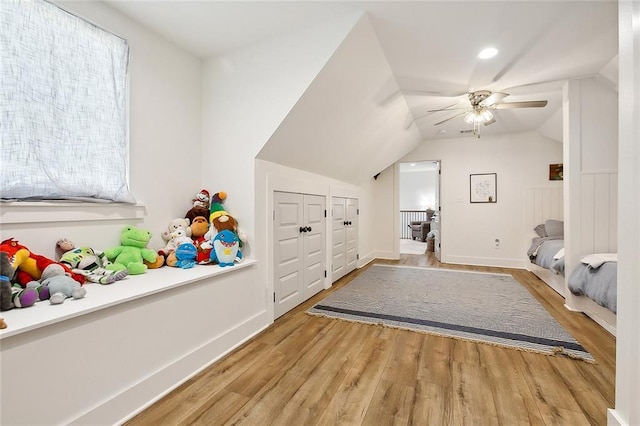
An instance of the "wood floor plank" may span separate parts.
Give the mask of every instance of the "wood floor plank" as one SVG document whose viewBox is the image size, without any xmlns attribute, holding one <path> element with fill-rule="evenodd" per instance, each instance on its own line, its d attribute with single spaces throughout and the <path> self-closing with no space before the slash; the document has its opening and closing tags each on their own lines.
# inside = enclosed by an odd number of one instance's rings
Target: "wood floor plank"
<svg viewBox="0 0 640 426">
<path fill-rule="evenodd" d="M 294 425 L 369 425 L 402 424 L 425 425 L 590 425 L 605 425 L 607 408 L 613 407 L 615 388 L 615 338 L 583 314 L 567 311 L 561 297 L 529 271 L 504 268 L 441 264 L 431 255 L 401 255 L 400 260 L 376 260 L 376 263 L 510 274 L 540 302 L 556 320 L 595 357 L 595 364 L 558 356 L 548 356 L 428 334 L 349 322 L 308 315 L 305 310 L 347 284 L 364 271 L 367 267 L 355 271 L 338 280 L 331 289 L 323 291 L 278 319 L 267 329 L 194 377 L 129 421 L 126 425 L 225 425 L 234 424 L 287 426 Z"/>
<path fill-rule="evenodd" d="M 361 424 L 368 425 L 406 425 L 413 424 L 413 409 L 416 391 L 414 387 L 401 384 L 389 380 L 381 379 L 372 397 L 371 403 Z"/>
<path fill-rule="evenodd" d="M 397 330 L 378 326 L 366 326 L 371 330 L 366 337 L 358 358 L 348 373 L 344 381 L 332 399 L 318 422 L 318 425 L 334 425 L 338 424 L 355 425 L 361 424 L 368 408 L 390 354 L 390 349 L 394 342 L 393 338 Z"/>
</svg>

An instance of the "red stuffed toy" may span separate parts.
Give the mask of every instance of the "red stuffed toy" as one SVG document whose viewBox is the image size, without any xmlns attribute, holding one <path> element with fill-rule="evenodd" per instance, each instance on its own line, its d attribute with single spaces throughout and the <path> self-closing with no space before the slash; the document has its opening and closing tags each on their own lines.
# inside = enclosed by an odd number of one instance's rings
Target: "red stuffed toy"
<svg viewBox="0 0 640 426">
<path fill-rule="evenodd" d="M 57 264 L 62 266 L 66 273 L 76 281 L 82 285 L 86 281 L 84 276 L 73 272 L 65 265 L 57 262 L 44 256 L 32 253 L 28 248 L 18 243 L 18 241 L 12 238 L 4 240 L 0 244 L 0 251 L 7 253 L 10 261 L 16 272 L 15 281 L 24 287 L 30 282 L 41 278 L 42 273 L 46 267 L 52 264 Z"/>
</svg>

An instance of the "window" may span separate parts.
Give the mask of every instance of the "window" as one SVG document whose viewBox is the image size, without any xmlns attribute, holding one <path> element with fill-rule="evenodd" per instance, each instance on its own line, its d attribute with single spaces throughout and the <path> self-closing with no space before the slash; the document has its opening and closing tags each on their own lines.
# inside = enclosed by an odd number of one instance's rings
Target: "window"
<svg viewBox="0 0 640 426">
<path fill-rule="evenodd" d="M 72 199 L 136 203 L 128 188 L 127 78 L 128 46 L 126 41 L 43 0 L 2 0 L 0 18 L 0 133 L 1 140 L 0 171 L 0 198 L 7 200 Z"/>
</svg>

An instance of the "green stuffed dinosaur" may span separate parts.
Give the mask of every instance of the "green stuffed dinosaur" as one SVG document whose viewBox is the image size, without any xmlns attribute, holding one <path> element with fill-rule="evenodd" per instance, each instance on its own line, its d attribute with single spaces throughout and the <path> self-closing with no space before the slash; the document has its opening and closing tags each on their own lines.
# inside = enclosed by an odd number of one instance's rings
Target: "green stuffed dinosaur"
<svg viewBox="0 0 640 426">
<path fill-rule="evenodd" d="M 122 231 L 120 241 L 122 245 L 105 250 L 104 254 L 112 264 L 106 266 L 106 269 L 118 271 L 127 269 L 130 275 L 143 274 L 147 269 L 147 265 L 144 264 L 144 260 L 151 263 L 155 262 L 157 255 L 155 251 L 146 247 L 152 236 L 151 232 L 131 226 L 126 226 Z"/>
</svg>

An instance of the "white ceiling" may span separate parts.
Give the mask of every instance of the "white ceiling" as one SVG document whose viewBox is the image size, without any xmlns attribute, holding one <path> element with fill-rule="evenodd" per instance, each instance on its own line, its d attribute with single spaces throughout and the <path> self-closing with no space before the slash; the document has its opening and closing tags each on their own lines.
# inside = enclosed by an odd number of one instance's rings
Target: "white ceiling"
<svg viewBox="0 0 640 426">
<path fill-rule="evenodd" d="M 460 131 L 470 127 L 459 117 L 437 127 L 433 124 L 452 116 L 452 112 L 427 113 L 428 110 L 451 106 L 468 107 L 465 92 L 481 89 L 509 92 L 506 102 L 545 99 L 549 101 L 547 107 L 496 111 L 496 123 L 482 129 L 482 134 L 528 131 L 538 129 L 561 108 L 562 80 L 596 74 L 615 80 L 617 73 L 617 2 L 597 0 L 581 1 L 475 1 L 289 1 L 283 2 L 261 1 L 106 1 L 112 6 L 201 58 L 210 58 L 283 33 L 297 31 L 358 10 L 367 12 L 388 63 L 403 93 L 390 93 L 379 100 L 381 104 L 406 102 L 413 115 L 407 117 L 405 125 L 417 125 L 424 140 L 460 136 Z M 491 44 L 501 51 L 495 58 L 484 61 L 476 58 L 478 52 Z"/>
</svg>

